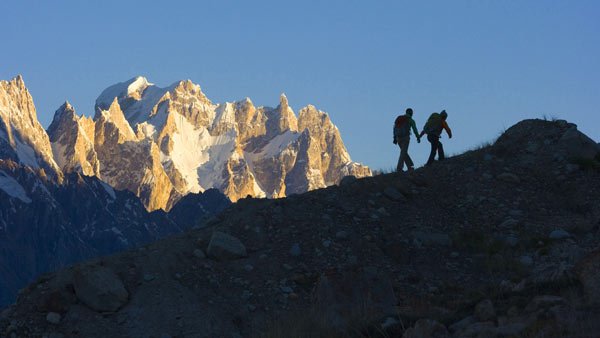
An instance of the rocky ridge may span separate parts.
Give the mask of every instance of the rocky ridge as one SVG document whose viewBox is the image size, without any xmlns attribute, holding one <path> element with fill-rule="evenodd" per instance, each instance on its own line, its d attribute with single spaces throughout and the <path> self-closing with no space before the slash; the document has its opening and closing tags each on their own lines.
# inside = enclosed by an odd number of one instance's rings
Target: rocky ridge
<svg viewBox="0 0 600 338">
<path fill-rule="evenodd" d="M 338 185 L 276 200 L 244 198 L 238 201 L 205 227 L 134 250 L 82 264 L 44 276 L 21 292 L 17 302 L 0 316 L 0 331 L 8 336 L 117 337 L 167 336 L 172 337 L 308 336 L 461 337 L 593 337 L 600 329 L 600 294 L 597 286 L 600 262 L 600 146 L 565 121 L 526 120 L 508 129 L 493 145 L 471 151 L 409 174 L 396 173 L 360 179 L 345 179 Z"/>
</svg>

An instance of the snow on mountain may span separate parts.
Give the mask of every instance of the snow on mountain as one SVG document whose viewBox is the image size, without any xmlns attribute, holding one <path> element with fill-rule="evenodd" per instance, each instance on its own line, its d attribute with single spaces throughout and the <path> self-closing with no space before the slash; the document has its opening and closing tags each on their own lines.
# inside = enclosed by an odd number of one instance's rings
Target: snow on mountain
<svg viewBox="0 0 600 338">
<path fill-rule="evenodd" d="M 37 119 L 36 110 L 31 96 L 20 75 L 9 81 L 0 80 L 0 157 L 8 158 L 31 167 L 43 169 L 45 173 L 58 180 L 62 180 L 62 171 L 54 160 L 49 138 L 45 131 Z"/>
<path fill-rule="evenodd" d="M 25 203 L 31 203 L 32 200 L 28 197 L 23 187 L 13 178 L 4 172 L 0 170 L 0 189 L 10 196 L 18 199 Z"/>
<path fill-rule="evenodd" d="M 221 190 L 234 201 L 248 195 L 255 196 L 284 197 L 288 191 L 296 193 L 323 187 L 337 183 L 344 175 L 366 176 L 371 174 L 368 168 L 352 161 L 344 146 L 338 131 L 326 114 L 311 106 L 302 109 L 298 119 L 284 94 L 281 94 L 277 108 L 255 107 L 249 98 L 233 103 L 213 104 L 197 85 L 188 80 L 177 82 L 166 88 L 158 88 L 141 76 L 107 88 L 96 101 L 97 110 L 102 110 L 117 99 L 125 117 L 137 132 L 138 139 L 154 142 L 158 145 L 162 164 L 176 192 L 173 196 L 215 188 Z"/>
<path fill-rule="evenodd" d="M 10 82 L 3 81 L 1 94 L 7 97 L 0 106 L 3 125 L 0 125 L 0 156 L 13 159 L 34 168 L 43 168 L 52 172 L 58 178 L 64 173 L 76 172 L 88 176 L 96 176 L 117 190 L 126 189 L 136 194 L 148 210 L 170 210 L 177 201 L 187 194 L 196 193 L 215 188 L 226 194 L 233 201 L 247 196 L 264 197 L 283 197 L 290 193 L 298 193 L 335 184 L 345 175 L 366 176 L 371 174 L 368 168 L 351 160 L 338 131 L 326 114 L 310 106 L 301 109 L 298 118 L 291 107 L 285 94 L 281 94 L 276 108 L 262 106 L 256 107 L 248 97 L 240 101 L 215 104 L 208 99 L 199 86 L 188 80 L 176 82 L 165 88 L 158 87 L 139 75 L 127 81 L 113 85 L 104 90 L 97 99 L 94 119 L 77 115 L 74 108 L 67 102 L 57 110 L 47 135 L 37 121 L 32 100 L 20 77 Z"/>
</svg>

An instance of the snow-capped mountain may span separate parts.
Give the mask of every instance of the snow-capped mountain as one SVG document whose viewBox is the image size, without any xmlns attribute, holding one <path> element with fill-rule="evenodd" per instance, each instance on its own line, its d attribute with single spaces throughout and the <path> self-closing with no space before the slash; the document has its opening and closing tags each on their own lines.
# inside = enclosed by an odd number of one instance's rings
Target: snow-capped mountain
<svg viewBox="0 0 600 338">
<path fill-rule="evenodd" d="M 211 188 L 218 188 L 234 201 L 245 196 L 266 197 L 281 197 L 335 184 L 346 175 L 361 177 L 372 174 L 367 167 L 351 161 L 338 130 L 325 113 L 310 105 L 301 109 L 298 119 L 282 93 L 277 108 L 256 107 L 249 98 L 236 102 L 217 104 L 210 101 L 197 85 L 188 80 L 177 82 L 165 88 L 159 88 L 143 77 L 137 77 L 109 87 L 96 99 L 96 134 L 95 145 L 100 163 L 100 177 L 115 187 L 129 189 L 139 196 L 149 210 L 161 208 L 169 210 L 180 197 L 192 192 L 199 192 Z M 118 154 L 124 151 L 140 158 L 129 163 Z M 113 153 L 101 154 L 101 148 L 108 148 Z M 66 172 L 78 168 L 61 166 Z M 99 126 L 111 122 L 110 129 Z M 115 133 L 119 136 L 106 136 Z"/>
<path fill-rule="evenodd" d="M 372 175 L 368 167 L 351 161 L 338 130 L 325 113 L 310 105 L 301 109 L 297 118 L 283 93 L 276 108 L 255 105 L 248 97 L 240 101 L 217 104 L 208 99 L 199 86 L 188 80 L 177 82 L 165 88 L 157 87 L 141 76 L 107 87 L 96 100 L 96 111 L 93 119 L 77 115 L 74 108 L 67 102 L 58 109 L 46 133 L 38 122 L 32 99 L 20 76 L 8 82 L 3 81 L 0 93 L 0 156 L 34 168 L 39 168 L 60 182 L 62 175 L 74 172 L 97 177 L 117 190 L 128 190 L 137 195 L 148 210 L 170 210 L 179 199 L 190 193 L 198 193 L 214 187 L 234 201 L 247 196 L 275 198 L 333 185 L 349 174 L 359 177 Z"/>
<path fill-rule="evenodd" d="M 13 160 L 43 172 L 43 175 L 48 175 L 59 181 L 63 179 L 61 170 L 55 161 L 48 136 L 46 132 L 38 121 L 35 107 L 31 96 L 20 75 L 9 81 L 0 80 L 0 158 Z"/>
</svg>

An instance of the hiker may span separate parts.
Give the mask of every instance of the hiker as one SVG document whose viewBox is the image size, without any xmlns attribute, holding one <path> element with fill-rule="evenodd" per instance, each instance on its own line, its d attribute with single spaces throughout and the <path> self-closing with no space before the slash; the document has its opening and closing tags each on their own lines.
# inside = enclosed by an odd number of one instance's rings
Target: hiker
<svg viewBox="0 0 600 338">
<path fill-rule="evenodd" d="M 412 118 L 413 114 L 413 110 L 409 108 L 405 111 L 405 115 L 401 115 L 396 118 L 394 125 L 393 133 L 394 139 L 393 143 L 399 145 L 400 149 L 400 156 L 397 165 L 396 172 L 402 172 L 405 163 L 407 167 L 407 171 L 411 171 L 414 170 L 414 164 L 408 153 L 408 149 L 410 141 L 410 129 L 412 128 L 419 144 L 421 138 L 418 132 L 415 122 Z"/>
<path fill-rule="evenodd" d="M 446 121 L 448 115 L 444 109 L 439 114 L 434 112 L 435 113 L 431 114 L 420 135 L 418 136 L 422 137 L 426 132 L 427 136 L 427 140 L 431 143 L 431 150 L 429 158 L 425 166 L 430 166 L 434 161 L 435 156 L 437 151 L 438 155 L 438 160 L 440 161 L 444 160 L 445 157 L 442 143 L 440 141 L 442 130 L 446 130 L 449 138 L 452 138 L 452 133 Z"/>
</svg>

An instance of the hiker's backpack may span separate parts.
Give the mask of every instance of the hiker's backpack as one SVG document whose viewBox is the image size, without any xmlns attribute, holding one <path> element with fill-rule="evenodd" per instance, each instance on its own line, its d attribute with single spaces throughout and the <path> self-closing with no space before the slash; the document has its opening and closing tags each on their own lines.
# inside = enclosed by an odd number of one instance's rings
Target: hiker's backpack
<svg viewBox="0 0 600 338">
<path fill-rule="evenodd" d="M 394 125 L 394 138 L 396 139 L 404 137 L 409 136 L 410 132 L 410 128 L 409 117 L 405 115 L 401 115 L 396 118 Z"/>
<path fill-rule="evenodd" d="M 424 127 L 424 131 L 429 135 L 430 134 L 439 134 L 441 131 L 443 127 L 442 125 L 443 121 L 441 115 L 438 113 L 432 113 L 428 119 Z"/>
</svg>

